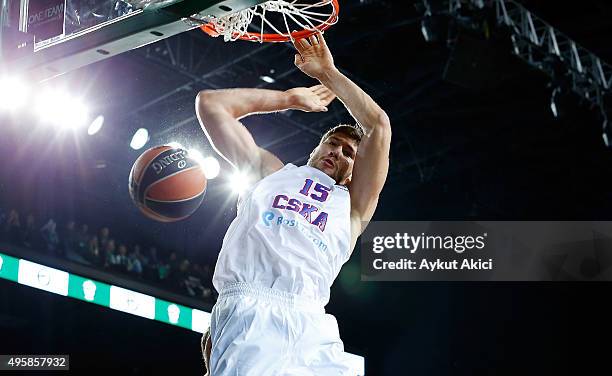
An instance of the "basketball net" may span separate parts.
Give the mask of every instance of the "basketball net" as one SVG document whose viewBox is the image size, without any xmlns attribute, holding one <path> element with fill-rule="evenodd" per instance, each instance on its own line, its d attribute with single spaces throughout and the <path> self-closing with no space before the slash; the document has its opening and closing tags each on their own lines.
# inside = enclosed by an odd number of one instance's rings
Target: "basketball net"
<svg viewBox="0 0 612 376">
<path fill-rule="evenodd" d="M 202 14 L 197 14 L 191 17 L 190 21 L 202 23 L 201 30 L 214 37 L 223 36 L 224 41 L 231 42 L 239 39 L 243 40 L 260 42 L 284 42 L 307 37 L 319 31 L 325 30 L 338 22 L 339 6 L 338 0 L 272 0 L 222 17 L 218 17 Z"/>
<path fill-rule="evenodd" d="M 286 42 L 308 37 L 319 31 L 323 31 L 338 22 L 339 4 L 338 0 L 270 0 L 236 12 L 230 13 L 220 17 L 202 12 L 193 15 L 184 20 L 194 26 L 199 26 L 205 32 L 214 37 L 223 36 L 224 41 L 231 42 L 239 39 L 258 42 Z M 153 9 L 177 2 L 179 0 L 122 0 L 138 9 Z"/>
</svg>

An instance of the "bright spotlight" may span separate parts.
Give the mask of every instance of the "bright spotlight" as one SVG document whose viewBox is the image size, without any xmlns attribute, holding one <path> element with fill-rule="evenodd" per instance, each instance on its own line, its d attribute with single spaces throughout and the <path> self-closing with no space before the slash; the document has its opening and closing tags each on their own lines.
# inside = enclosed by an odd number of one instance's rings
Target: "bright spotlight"
<svg viewBox="0 0 612 376">
<path fill-rule="evenodd" d="M 188 152 L 189 157 L 195 160 L 197 163 L 202 164 L 203 164 L 204 158 L 200 152 L 198 150 L 194 149 L 189 149 Z"/>
<path fill-rule="evenodd" d="M 216 178 L 219 174 L 220 170 L 220 165 L 218 161 L 215 157 L 208 157 L 203 160 L 202 166 L 207 179 L 212 179 Z"/>
<path fill-rule="evenodd" d="M 198 150 L 194 149 L 189 149 L 189 157 L 195 160 L 202 168 L 207 179 L 213 179 L 217 177 L 220 171 L 220 167 L 219 163 L 217 159 L 213 157 L 208 157 L 204 158 Z"/>
<path fill-rule="evenodd" d="M 96 117 L 96 118 L 91 124 L 88 129 L 88 135 L 92 136 L 98 132 L 99 132 L 103 125 L 104 121 L 104 116 L 100 115 Z"/>
<path fill-rule="evenodd" d="M 139 128 L 136 132 L 133 137 L 129 146 L 135 150 L 139 150 L 140 149 L 148 142 L 149 138 L 149 134 L 148 130 L 144 128 Z"/>
<path fill-rule="evenodd" d="M 261 76 L 260 75 L 260 79 L 265 82 L 270 84 L 275 82 L 275 79 L 269 76 L 265 75 Z"/>
<path fill-rule="evenodd" d="M 250 178 L 245 174 L 239 171 L 236 171 L 230 178 L 230 182 L 232 190 L 236 193 L 239 194 L 243 193 L 249 186 L 250 184 Z"/>
<path fill-rule="evenodd" d="M 21 79 L 14 77 L 4 77 L 0 79 L 0 109 L 13 111 L 23 107 L 27 100 L 30 89 L 28 87 Z"/>
<path fill-rule="evenodd" d="M 53 124 L 63 129 L 68 128 L 76 128 L 84 124 L 87 120 L 89 111 L 85 105 L 78 99 L 72 97 L 66 93 L 58 90 L 48 90 L 42 92 L 38 97 L 36 104 L 36 109 L 38 116 L 41 121 Z"/>
<path fill-rule="evenodd" d="M 39 94 L 35 107 L 38 115 L 41 121 L 52 121 L 61 116 L 65 109 L 65 104 L 70 98 L 64 93 L 48 90 L 46 90 Z"/>
<path fill-rule="evenodd" d="M 70 102 L 67 113 L 62 117 L 62 121 L 64 121 L 69 128 L 75 128 L 81 126 L 85 124 L 89 116 L 89 111 L 86 105 L 79 100 L 74 99 Z"/>
</svg>

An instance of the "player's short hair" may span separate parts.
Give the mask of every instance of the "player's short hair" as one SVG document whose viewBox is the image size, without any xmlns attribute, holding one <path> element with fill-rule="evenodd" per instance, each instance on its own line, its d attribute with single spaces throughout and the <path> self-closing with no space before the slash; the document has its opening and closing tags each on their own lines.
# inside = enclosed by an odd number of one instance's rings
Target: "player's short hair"
<svg viewBox="0 0 612 376">
<path fill-rule="evenodd" d="M 320 142 L 324 142 L 331 136 L 337 133 L 340 133 L 346 136 L 355 141 L 359 144 L 364 135 L 364 130 L 362 126 L 358 124 L 353 125 L 349 124 L 340 124 L 328 130 L 322 137 Z"/>
</svg>

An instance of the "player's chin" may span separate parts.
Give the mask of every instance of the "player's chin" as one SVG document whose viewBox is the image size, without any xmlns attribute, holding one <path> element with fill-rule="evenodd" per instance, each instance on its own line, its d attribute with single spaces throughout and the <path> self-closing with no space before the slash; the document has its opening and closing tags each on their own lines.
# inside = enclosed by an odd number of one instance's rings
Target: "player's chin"
<svg viewBox="0 0 612 376">
<path fill-rule="evenodd" d="M 318 169 L 324 172 L 328 175 L 332 177 L 335 177 L 336 171 L 335 172 L 335 167 L 332 167 L 328 165 L 323 161 L 320 161 L 317 165 Z"/>
<path fill-rule="evenodd" d="M 335 167 L 330 167 L 325 165 L 323 170 L 327 175 L 331 177 L 335 180 L 337 180 L 338 174 L 337 168 L 334 166 Z"/>
</svg>

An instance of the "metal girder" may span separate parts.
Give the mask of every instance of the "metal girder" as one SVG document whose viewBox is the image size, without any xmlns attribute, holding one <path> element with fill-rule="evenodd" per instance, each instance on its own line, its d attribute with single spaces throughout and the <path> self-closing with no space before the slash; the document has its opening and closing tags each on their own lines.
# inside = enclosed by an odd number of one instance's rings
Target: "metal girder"
<svg viewBox="0 0 612 376">
<path fill-rule="evenodd" d="M 269 54 L 269 48 L 280 48 L 280 46 L 268 43 L 228 60 L 223 64 L 205 72 L 198 69 L 197 72 L 189 68 L 192 64 L 188 61 L 181 61 L 182 58 L 191 56 L 191 52 L 183 50 L 183 54 L 174 53 L 174 44 L 170 42 L 166 45 L 160 46 L 163 50 L 153 53 L 149 51 L 141 56 L 155 63 L 174 70 L 191 79 L 190 82 L 169 91 L 133 110 L 132 114 L 141 111 L 171 96 L 188 88 L 192 88 L 194 83 L 200 83 L 206 87 L 216 89 L 225 87 L 222 82 L 228 80 L 228 76 L 243 76 L 265 70 L 257 68 L 266 66 L 267 59 L 259 57 L 261 53 Z M 286 119 L 289 124 L 312 136 L 320 137 L 320 131 L 313 127 L 302 124 L 284 113 L 281 113 Z M 274 74 L 275 79 L 287 78 L 297 70 L 292 61 L 286 66 L 284 71 Z M 241 64 L 250 60 L 254 65 L 248 70 Z M 267 83 L 263 82 L 251 86 L 259 88 L 265 87 Z M 186 49 L 195 49 L 196 45 L 187 45 Z M 258 74 L 254 74 L 254 79 L 259 79 Z"/>
<path fill-rule="evenodd" d="M 549 54 L 556 55 L 566 64 L 574 79 L 573 87 L 577 92 L 590 101 L 597 100 L 589 93 L 594 93 L 603 89 L 608 90 L 612 82 L 612 66 L 604 62 L 594 54 L 582 47 L 565 35 L 534 15 L 519 4 L 508 0 L 495 0 L 497 22 L 509 26 L 513 32 L 513 40 L 515 47 L 515 54 L 522 58 L 532 65 L 542 70 L 547 70 L 545 62 L 538 60 L 532 50 L 538 49 Z M 524 41 L 529 42 L 531 48 L 526 47 Z M 582 78 L 584 82 L 578 82 Z"/>
<path fill-rule="evenodd" d="M 513 48 L 513 53 L 525 61 L 530 65 L 544 72 L 553 78 L 557 78 L 559 66 L 555 66 L 554 59 L 561 64 L 568 76 L 570 86 L 575 93 L 603 111 L 612 104 L 603 102 L 604 95 L 610 92 L 612 85 L 612 66 L 541 19 L 517 2 L 510 0 L 490 0 L 486 3 L 494 8 L 497 24 L 507 26 L 511 33 Z M 451 0 L 451 8 L 456 12 L 461 6 L 461 0 Z M 471 4 L 478 7 L 482 7 L 478 0 L 470 0 Z"/>
<path fill-rule="evenodd" d="M 188 69 L 182 67 L 182 64 L 173 64 L 166 61 L 149 53 L 141 55 L 146 59 L 173 70 L 193 80 L 189 82 L 163 94 L 131 111 L 131 114 L 141 111 L 183 90 L 191 88 L 196 83 L 209 84 L 208 80 L 212 77 L 225 71 L 233 65 L 267 49 L 271 47 L 271 44 L 266 44 L 256 49 L 237 58 L 231 60 L 222 65 L 211 70 L 202 75 L 195 75 Z M 171 47 L 167 46 L 169 49 L 169 55 L 173 55 Z M 179 59 L 178 56 L 174 60 Z"/>
<path fill-rule="evenodd" d="M 191 86 L 194 82 L 198 82 L 211 89 L 218 89 L 223 88 L 211 81 L 214 76 L 226 72 L 228 68 L 233 64 L 230 62 L 202 76 L 194 76 L 187 72 L 181 69 L 177 69 L 168 64 L 167 62 L 150 57 L 144 56 L 144 58 L 166 67 L 176 69 L 176 71 L 194 80 L 193 81 L 178 88 L 180 89 L 186 86 Z M 300 123 L 285 115 L 281 112 L 288 124 L 304 132 L 313 136 L 320 137 L 320 133 Z M 136 113 L 164 99 L 177 92 L 177 88 L 155 99 L 140 107 L 131 113 Z M 197 117 L 193 116 L 180 123 L 185 124 L 196 119 Z M 256 53 L 263 49 L 268 48 L 269 45 L 265 45 L 253 53 Z M 245 59 L 249 57 L 247 53 L 240 58 Z"/>
</svg>

